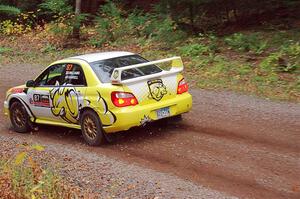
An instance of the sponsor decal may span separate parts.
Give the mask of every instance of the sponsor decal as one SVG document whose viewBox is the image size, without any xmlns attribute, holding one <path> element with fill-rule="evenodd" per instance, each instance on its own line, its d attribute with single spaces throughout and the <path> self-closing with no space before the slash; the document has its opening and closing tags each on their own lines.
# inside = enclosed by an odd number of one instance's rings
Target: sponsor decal
<svg viewBox="0 0 300 199">
<path fill-rule="evenodd" d="M 149 93 L 148 98 L 153 99 L 157 101 L 160 101 L 163 97 L 163 96 L 167 94 L 167 92 L 166 87 L 161 79 L 157 79 L 155 80 L 150 80 L 147 82 L 149 90 Z"/>
<path fill-rule="evenodd" d="M 113 78 L 116 79 L 117 79 L 119 75 L 119 71 L 117 69 L 113 74 Z"/>
<path fill-rule="evenodd" d="M 152 121 L 152 119 L 147 115 L 148 116 L 144 115 L 145 116 L 141 119 L 140 123 L 143 127 L 144 126 L 148 123 Z"/>
<path fill-rule="evenodd" d="M 32 98 L 29 99 L 30 104 L 34 105 L 35 106 L 44 107 L 48 107 L 49 109 L 50 105 L 50 100 L 49 95 L 41 94 L 34 94 Z"/>
<path fill-rule="evenodd" d="M 73 68 L 73 64 L 67 64 L 66 67 L 66 71 L 71 71 Z"/>
<path fill-rule="evenodd" d="M 66 71 L 65 79 L 68 79 L 70 80 L 77 79 L 75 80 L 79 79 L 80 73 L 80 71 Z"/>
</svg>

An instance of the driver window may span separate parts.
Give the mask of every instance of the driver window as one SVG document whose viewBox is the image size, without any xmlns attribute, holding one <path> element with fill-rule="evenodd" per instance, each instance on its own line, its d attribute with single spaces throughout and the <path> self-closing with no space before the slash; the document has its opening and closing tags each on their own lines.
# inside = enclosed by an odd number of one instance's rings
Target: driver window
<svg viewBox="0 0 300 199">
<path fill-rule="evenodd" d="M 68 63 L 67 65 L 66 63 L 66 68 L 64 76 L 62 81 L 63 85 L 70 86 L 86 86 L 86 82 L 84 74 L 82 69 L 80 65 Z"/>
<path fill-rule="evenodd" d="M 55 65 L 51 66 L 39 77 L 38 77 L 36 85 L 39 86 L 57 86 L 61 85 L 62 78 L 62 74 L 64 70 L 64 65 L 58 64 L 60 65 Z"/>
</svg>

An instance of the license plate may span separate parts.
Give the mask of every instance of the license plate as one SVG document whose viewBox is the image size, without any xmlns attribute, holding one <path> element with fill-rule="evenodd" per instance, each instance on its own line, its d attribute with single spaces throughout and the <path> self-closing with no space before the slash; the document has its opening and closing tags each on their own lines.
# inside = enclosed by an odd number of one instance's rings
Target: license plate
<svg viewBox="0 0 300 199">
<path fill-rule="evenodd" d="M 165 118 L 165 117 L 169 117 L 170 116 L 170 112 L 169 107 L 164 107 L 166 108 L 163 108 L 156 110 L 157 116 L 158 119 Z"/>
</svg>

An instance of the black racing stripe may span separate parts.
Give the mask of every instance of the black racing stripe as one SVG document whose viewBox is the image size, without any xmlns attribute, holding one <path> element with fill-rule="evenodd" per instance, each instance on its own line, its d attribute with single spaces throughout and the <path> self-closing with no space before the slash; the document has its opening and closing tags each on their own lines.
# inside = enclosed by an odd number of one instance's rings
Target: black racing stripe
<svg viewBox="0 0 300 199">
<path fill-rule="evenodd" d="M 114 119 L 114 123 L 113 121 L 114 124 L 117 120 L 117 118 L 115 114 L 111 111 L 109 112 L 113 115 Z"/>
<path fill-rule="evenodd" d="M 108 112 L 112 114 L 114 120 L 113 123 L 115 123 L 117 119 L 116 115 L 114 113 L 108 109 L 108 107 L 107 103 L 104 98 L 103 99 L 99 91 L 97 91 L 97 92 L 99 96 L 100 99 L 101 97 L 103 101 L 105 106 L 105 113 L 103 114 L 107 114 Z M 109 125 L 102 125 L 105 126 L 111 126 Z"/>
<path fill-rule="evenodd" d="M 99 91 L 97 91 L 97 92 L 99 96 L 99 98 L 98 102 L 99 102 L 101 98 L 104 102 L 105 108 L 104 114 L 105 114 L 109 111 L 108 108 L 107 102 L 106 102 L 104 98 L 103 99 Z"/>
<path fill-rule="evenodd" d="M 67 89 L 66 93 L 65 91 L 65 97 L 64 95 L 67 106 L 68 109 L 72 115 L 76 115 L 75 114 L 76 111 L 74 110 L 73 112 L 69 105 L 67 98 L 72 91 L 75 93 L 76 97 L 76 101 L 79 105 L 79 98 L 77 92 L 76 94 L 76 89 L 74 88 L 70 88 L 72 89 Z M 78 117 L 75 117 L 71 116 L 75 119 Z"/>
<path fill-rule="evenodd" d="M 36 120 L 36 116 L 34 115 L 32 111 L 28 105 L 22 98 L 18 97 L 15 97 L 18 99 L 22 101 L 28 109 L 33 117 L 34 119 L 34 123 Z"/>
<path fill-rule="evenodd" d="M 109 110 L 108 111 L 108 106 L 105 100 L 102 98 L 103 101 L 105 106 L 105 113 L 103 114 L 106 114 Z"/>
<path fill-rule="evenodd" d="M 97 92 L 99 96 L 99 98 L 103 98 L 102 97 L 99 91 L 97 91 Z"/>
</svg>

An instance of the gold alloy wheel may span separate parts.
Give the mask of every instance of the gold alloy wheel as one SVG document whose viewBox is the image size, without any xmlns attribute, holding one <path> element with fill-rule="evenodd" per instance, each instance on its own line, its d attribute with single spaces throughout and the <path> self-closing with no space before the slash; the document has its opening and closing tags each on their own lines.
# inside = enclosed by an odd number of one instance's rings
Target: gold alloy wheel
<svg viewBox="0 0 300 199">
<path fill-rule="evenodd" d="M 13 119 L 15 123 L 18 127 L 24 127 L 26 123 L 26 119 L 24 115 L 20 109 L 19 108 L 15 108 L 17 109 L 14 109 L 12 113 L 13 115 Z"/>
<path fill-rule="evenodd" d="M 90 116 L 86 116 L 84 119 L 83 124 L 84 132 L 89 138 L 94 139 L 96 138 L 97 134 L 97 127 L 95 123 L 91 117 Z"/>
</svg>

